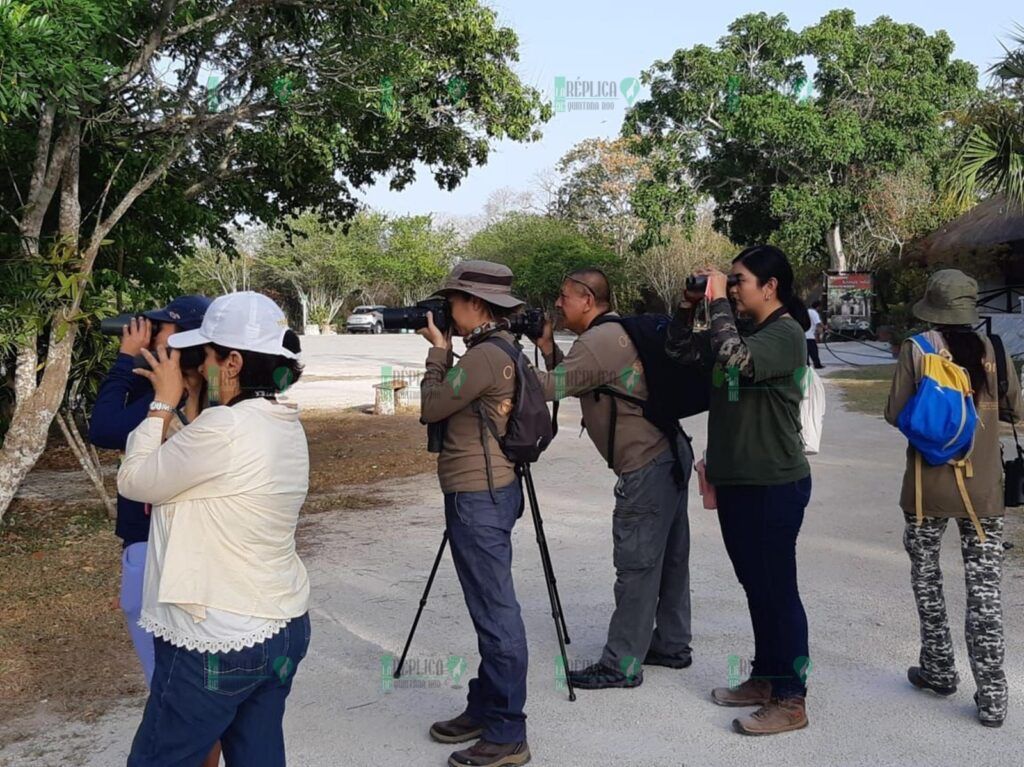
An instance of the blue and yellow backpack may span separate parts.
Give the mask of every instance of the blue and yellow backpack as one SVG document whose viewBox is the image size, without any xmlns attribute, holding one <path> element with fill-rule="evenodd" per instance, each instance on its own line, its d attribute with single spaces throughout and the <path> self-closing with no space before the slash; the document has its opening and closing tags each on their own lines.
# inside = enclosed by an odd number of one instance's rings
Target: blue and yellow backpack
<svg viewBox="0 0 1024 767">
<path fill-rule="evenodd" d="M 964 477 L 973 477 L 970 456 L 973 449 L 975 432 L 979 422 L 969 376 L 966 370 L 954 362 L 948 350 L 937 351 L 925 335 L 921 334 L 910 339 L 922 354 L 921 376 L 915 394 L 907 403 L 897 418 L 897 426 L 917 452 L 915 466 L 915 491 L 917 524 L 923 520 L 922 477 L 922 460 L 933 466 L 949 464 L 954 470 L 958 487 L 969 516 L 980 538 L 984 542 L 986 538 L 978 520 L 964 483 Z"/>
</svg>

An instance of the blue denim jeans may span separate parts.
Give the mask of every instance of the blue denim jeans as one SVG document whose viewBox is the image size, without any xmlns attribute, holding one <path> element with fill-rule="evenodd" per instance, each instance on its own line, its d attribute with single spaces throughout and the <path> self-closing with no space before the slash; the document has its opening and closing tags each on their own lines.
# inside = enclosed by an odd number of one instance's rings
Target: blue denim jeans
<svg viewBox="0 0 1024 767">
<path fill-rule="evenodd" d="M 194 767 L 200 765 L 215 743 L 220 739 L 227 767 L 283 767 L 286 763 L 282 723 L 285 705 L 297 667 L 306 654 L 310 639 L 310 624 L 308 614 L 291 620 L 273 637 L 250 648 L 222 653 L 207 653 L 179 648 L 160 638 L 155 639 L 155 669 L 149 697 L 127 761 L 128 767 Z"/>
<path fill-rule="evenodd" d="M 488 491 L 445 493 L 445 514 L 453 559 L 469 612 L 478 636 L 478 647 L 481 658 L 476 679 L 469 681 L 466 714 L 483 726 L 483 738 L 496 743 L 517 743 L 526 740 L 525 712 L 528 654 L 526 634 L 513 584 L 511 568 L 512 558 L 511 532 L 524 507 L 521 484 L 518 480 L 495 491 L 496 504 Z"/>
<path fill-rule="evenodd" d="M 737 576 L 746 593 L 755 641 L 755 655 L 751 676 L 771 681 L 773 698 L 806 696 L 806 676 L 810 669 L 807 618 L 799 593 L 797 581 L 796 542 L 811 493 L 812 482 L 809 476 L 794 482 L 773 486 L 716 486 L 719 520 L 725 545 Z"/>
</svg>

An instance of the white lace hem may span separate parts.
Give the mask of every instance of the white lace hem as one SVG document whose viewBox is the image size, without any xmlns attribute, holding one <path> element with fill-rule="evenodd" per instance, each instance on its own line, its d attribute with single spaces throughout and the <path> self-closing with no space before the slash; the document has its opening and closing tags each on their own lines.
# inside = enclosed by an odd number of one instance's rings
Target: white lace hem
<svg viewBox="0 0 1024 767">
<path fill-rule="evenodd" d="M 288 623 L 284 620 L 272 620 L 259 629 L 237 637 L 216 639 L 198 637 L 186 634 L 167 627 L 152 618 L 142 615 L 138 622 L 139 626 L 156 637 L 162 638 L 174 646 L 192 651 L 220 653 L 250 648 L 273 637 Z"/>
</svg>

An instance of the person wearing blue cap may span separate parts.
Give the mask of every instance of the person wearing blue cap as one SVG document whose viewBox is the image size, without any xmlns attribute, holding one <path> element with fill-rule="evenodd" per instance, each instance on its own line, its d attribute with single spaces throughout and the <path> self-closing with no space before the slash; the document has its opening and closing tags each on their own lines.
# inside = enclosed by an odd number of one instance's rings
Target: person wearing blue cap
<svg viewBox="0 0 1024 767">
<path fill-rule="evenodd" d="M 131 372 L 138 366 L 136 358 L 144 348 L 155 354 L 160 346 L 166 347 L 170 334 L 199 328 L 211 300 L 203 296 L 189 295 L 176 298 L 165 307 L 145 312 L 125 325 L 117 359 L 100 387 L 90 421 L 89 440 L 95 447 L 125 451 L 128 436 L 146 417 L 155 392 L 148 380 Z M 150 519 L 148 505 L 125 498 L 118 494 L 115 534 L 123 541 L 120 602 L 132 640 L 149 686 L 154 668 L 153 637 L 139 626 Z M 202 380 L 196 372 L 188 389 L 189 410 L 197 409 Z"/>
</svg>

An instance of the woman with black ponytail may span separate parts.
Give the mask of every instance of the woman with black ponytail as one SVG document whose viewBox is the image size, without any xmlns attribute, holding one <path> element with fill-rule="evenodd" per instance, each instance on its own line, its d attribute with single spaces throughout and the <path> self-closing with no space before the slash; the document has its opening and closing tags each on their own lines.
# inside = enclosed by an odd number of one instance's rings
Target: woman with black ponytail
<svg viewBox="0 0 1024 767">
<path fill-rule="evenodd" d="M 733 262 L 730 277 L 715 269 L 706 269 L 707 293 L 686 293 L 669 330 L 667 353 L 684 364 L 701 364 L 711 371 L 711 387 L 705 477 L 715 489 L 719 520 L 727 551 L 747 597 L 754 631 L 755 655 L 750 678 L 735 688 L 715 688 L 712 700 L 721 706 L 759 706 L 751 716 L 734 719 L 733 728 L 744 735 L 768 735 L 806 727 L 805 678 L 810 667 L 807 620 L 797 587 L 796 542 L 811 492 L 810 469 L 803 452 L 799 410 L 807 356 L 805 333 L 810 324 L 808 311 L 794 292 L 793 271 L 784 253 L 776 247 L 764 245 L 745 249 Z M 693 332 L 694 309 L 706 296 L 709 300 L 709 331 Z"/>
<path fill-rule="evenodd" d="M 916 688 L 947 696 L 954 694 L 959 683 L 946 607 L 940 562 L 941 543 L 951 518 L 958 529 L 964 565 L 967 600 L 965 634 L 970 664 L 977 688 L 975 699 L 978 720 L 987 727 L 1002 726 L 1008 707 L 1008 681 L 1003 667 L 1005 651 L 1001 597 L 1005 500 L 999 421 L 1019 422 L 1024 412 L 1016 366 L 1001 345 L 973 330 L 981 319 L 977 310 L 978 284 L 973 278 L 956 269 L 943 269 L 930 276 L 924 297 L 913 306 L 914 317 L 931 325 L 928 331 L 905 341 L 899 355 L 884 416 L 891 425 L 898 425 L 901 413 L 921 386 L 925 349 L 929 345 L 967 372 L 979 421 L 968 457 L 970 471 L 959 474 L 951 464 L 929 465 L 909 443 L 900 501 L 905 523 L 903 541 L 911 562 L 911 581 L 919 614 L 921 643 L 917 665 L 908 667 L 907 680 Z"/>
</svg>

